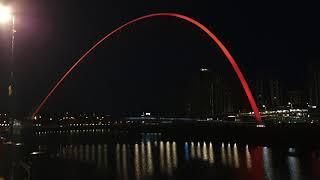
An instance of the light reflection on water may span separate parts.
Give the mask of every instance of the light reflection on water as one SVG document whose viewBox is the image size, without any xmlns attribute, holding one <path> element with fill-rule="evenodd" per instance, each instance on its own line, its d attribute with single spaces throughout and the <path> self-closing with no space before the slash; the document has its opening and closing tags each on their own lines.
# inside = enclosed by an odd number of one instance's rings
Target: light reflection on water
<svg viewBox="0 0 320 180">
<path fill-rule="evenodd" d="M 221 155 L 222 163 L 225 167 L 226 163 L 226 155 L 224 143 L 222 143 L 221 148 Z"/>
<path fill-rule="evenodd" d="M 166 145 L 166 150 L 165 148 L 166 154 L 166 160 L 164 160 L 168 163 L 166 165 L 167 169 L 167 173 L 170 175 L 172 175 L 172 163 L 171 159 L 172 161 L 171 155 L 171 151 L 170 144 L 167 140 Z"/>
<path fill-rule="evenodd" d="M 245 154 L 246 152 L 246 164 L 248 169 L 251 169 L 252 167 L 252 165 L 251 154 L 250 154 L 248 145 L 246 145 Z"/>
<path fill-rule="evenodd" d="M 86 162 L 95 164 L 98 169 L 115 169 L 118 178 L 126 180 L 133 179 L 143 179 L 146 177 L 152 177 L 160 174 L 169 177 L 174 176 L 176 171 L 179 167 L 189 163 L 200 162 L 204 163 L 213 170 L 216 168 L 223 168 L 230 169 L 235 172 L 248 173 L 247 177 L 254 177 L 254 179 L 258 179 L 275 180 L 285 174 L 292 180 L 301 180 L 306 179 L 301 175 L 302 163 L 298 156 L 292 156 L 288 153 L 284 155 L 287 162 L 280 165 L 287 172 L 279 172 L 275 167 L 274 154 L 276 151 L 269 147 L 251 147 L 247 145 L 229 142 L 221 143 L 215 143 L 212 141 L 199 142 L 199 141 L 180 142 L 170 141 L 164 141 L 159 139 L 149 138 L 149 140 L 133 143 L 126 143 L 86 144 L 60 145 L 58 149 L 57 156 L 67 159 Z M 312 161 L 320 161 L 318 158 Z"/>
<path fill-rule="evenodd" d="M 140 159 L 141 165 L 138 166 L 141 167 L 142 176 L 145 176 L 146 174 L 146 162 L 147 160 L 145 154 L 145 149 L 144 142 L 142 142 L 140 146 L 141 148 L 140 147 L 141 151 L 141 161 Z"/>
<path fill-rule="evenodd" d="M 161 173 L 164 172 L 164 166 L 165 168 L 164 161 L 164 144 L 162 140 L 160 143 L 160 169 Z"/>
<path fill-rule="evenodd" d="M 191 158 L 194 159 L 195 157 L 195 149 L 194 142 L 191 142 Z"/>
<path fill-rule="evenodd" d="M 234 166 L 237 168 L 241 167 L 240 166 L 240 162 L 238 152 L 237 144 L 235 143 L 233 147 L 233 152 L 234 162 Z"/>
<path fill-rule="evenodd" d="M 128 179 L 128 174 L 127 159 L 127 146 L 128 145 L 124 144 L 122 146 L 122 170 L 123 174 L 121 175 L 123 175 L 123 179 L 126 180 Z"/>
<path fill-rule="evenodd" d="M 209 160 L 210 164 L 213 164 L 214 162 L 214 154 L 212 144 L 210 141 L 209 146 Z"/>
<path fill-rule="evenodd" d="M 134 166 L 135 168 L 135 175 L 137 179 L 140 179 L 141 175 L 140 165 L 139 148 L 138 144 L 135 144 L 134 156 L 135 162 Z"/>
<path fill-rule="evenodd" d="M 231 147 L 230 143 L 228 143 L 227 150 L 227 159 L 228 165 L 229 167 L 233 167 L 233 164 L 232 161 L 233 163 L 232 158 Z"/>
<path fill-rule="evenodd" d="M 298 158 L 297 157 L 289 156 L 288 158 L 288 162 L 289 174 L 291 178 L 291 180 L 299 180 L 301 179 L 300 175 L 301 171 L 300 166 L 300 162 Z"/>
<path fill-rule="evenodd" d="M 121 176 L 120 161 L 120 154 L 121 156 L 120 151 L 120 146 L 117 142 L 116 147 L 116 164 L 117 174 L 119 178 Z"/>
<path fill-rule="evenodd" d="M 149 175 L 153 175 L 153 160 L 152 155 L 151 144 L 148 140 L 147 145 L 147 174 Z"/>
<path fill-rule="evenodd" d="M 267 179 L 271 180 L 275 179 L 273 170 L 272 159 L 272 153 L 270 148 L 266 147 L 264 147 L 263 150 L 263 159 L 264 171 L 267 178 Z"/>
</svg>

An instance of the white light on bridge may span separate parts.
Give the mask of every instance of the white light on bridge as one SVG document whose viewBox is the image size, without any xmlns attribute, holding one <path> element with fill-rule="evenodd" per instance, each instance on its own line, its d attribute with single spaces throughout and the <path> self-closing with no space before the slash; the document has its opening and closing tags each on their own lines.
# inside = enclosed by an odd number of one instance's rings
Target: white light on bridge
<svg viewBox="0 0 320 180">
<path fill-rule="evenodd" d="M 206 68 L 201 68 L 200 71 L 203 72 L 208 72 L 208 69 Z"/>
<path fill-rule="evenodd" d="M 255 127 L 264 128 L 265 126 L 266 125 L 259 124 Z"/>
</svg>

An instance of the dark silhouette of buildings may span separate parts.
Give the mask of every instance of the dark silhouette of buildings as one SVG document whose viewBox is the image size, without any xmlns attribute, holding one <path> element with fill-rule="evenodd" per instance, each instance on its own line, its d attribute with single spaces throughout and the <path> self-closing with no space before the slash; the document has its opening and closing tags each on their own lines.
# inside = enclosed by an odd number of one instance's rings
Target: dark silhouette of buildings
<svg viewBox="0 0 320 180">
<path fill-rule="evenodd" d="M 201 68 L 198 75 L 198 78 L 194 79 L 192 83 L 192 89 L 190 93 L 191 97 L 190 103 L 187 104 L 187 111 L 194 116 L 199 117 L 217 117 L 223 115 L 229 114 L 234 112 L 240 102 L 235 102 L 237 98 L 234 98 L 234 91 L 231 85 L 232 80 L 227 80 L 226 76 L 219 72 L 211 70 L 212 69 Z"/>
<path fill-rule="evenodd" d="M 293 107 L 302 107 L 300 108 L 306 107 L 306 104 L 305 99 L 306 99 L 303 91 L 299 90 L 289 90 L 287 93 L 288 102 L 290 102 L 291 103 Z"/>
<path fill-rule="evenodd" d="M 211 80 L 210 84 L 211 96 L 210 95 L 211 107 L 212 115 L 221 114 L 226 114 L 234 112 L 234 109 L 232 101 L 232 97 L 233 93 L 231 87 L 225 82 L 221 76 L 222 75 L 214 74 Z"/>
<path fill-rule="evenodd" d="M 268 73 L 261 73 L 257 74 L 255 79 L 252 82 L 252 88 L 255 99 L 259 108 L 262 109 L 266 107 L 269 109 L 275 109 L 283 104 L 283 93 L 281 80 L 273 75 Z"/>
<path fill-rule="evenodd" d="M 320 104 L 320 64 L 318 61 L 317 63 L 313 63 L 309 64 L 308 71 L 308 77 L 309 75 L 308 82 L 308 86 L 309 100 L 309 104 L 315 106 L 319 106 Z"/>
</svg>

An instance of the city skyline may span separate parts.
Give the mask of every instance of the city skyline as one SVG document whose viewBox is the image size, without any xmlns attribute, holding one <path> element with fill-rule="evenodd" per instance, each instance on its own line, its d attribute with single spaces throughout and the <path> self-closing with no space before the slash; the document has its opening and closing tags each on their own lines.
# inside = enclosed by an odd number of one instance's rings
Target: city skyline
<svg viewBox="0 0 320 180">
<path fill-rule="evenodd" d="M 77 0 L 0 0 L 0 179 L 21 180 L 82 179 L 143 180 L 172 179 L 275 180 L 280 179 L 301 180 L 320 179 L 320 143 L 317 139 L 320 135 L 320 45 L 319 4 L 310 0 L 302 1 L 276 0 L 247 2 L 236 0 L 186 0 L 182 1 L 166 0 L 157 1 L 143 0 L 95 0 L 91 1 Z"/>
<path fill-rule="evenodd" d="M 109 111 L 140 111 L 144 109 L 166 109 L 167 104 L 178 102 L 179 106 L 184 106 L 184 97 L 179 97 L 186 86 L 201 67 L 221 67 L 225 73 L 234 76 L 230 67 L 228 67 L 225 59 L 218 50 L 208 44 L 208 39 L 203 37 L 196 37 L 197 29 L 186 30 L 185 25 L 175 25 L 175 22 L 158 19 L 153 22 L 147 22 L 134 26 L 135 33 L 122 33 L 123 39 L 115 37 L 91 57 L 87 67 L 79 68 L 76 75 L 67 80 L 57 94 L 56 99 L 51 100 L 49 111 L 59 111 L 86 108 Z M 62 2 L 39 3 L 34 1 L 25 2 L 14 1 L 17 17 L 17 34 L 16 71 L 18 111 L 29 113 L 36 105 L 56 80 L 79 55 L 99 37 L 124 21 L 145 13 L 138 10 L 144 7 L 150 11 L 161 11 L 174 8 L 181 3 L 172 3 L 169 9 L 165 2 L 159 3 L 138 2 L 132 6 L 137 10 L 127 12 L 124 4 L 129 2 L 112 2 L 110 6 L 97 9 L 96 4 L 88 4 L 81 2 L 64 2 L 64 9 L 60 8 Z M 265 7 L 261 7 L 257 4 L 240 4 L 233 2 L 217 3 L 217 12 L 213 12 L 208 8 L 209 2 L 199 3 L 188 1 L 176 9 L 194 17 L 210 27 L 223 41 L 237 60 L 247 79 L 254 80 L 256 75 L 255 71 L 265 70 L 280 71 L 278 78 L 283 80 L 291 90 L 302 89 L 308 73 L 306 66 L 313 60 L 318 58 L 315 51 L 304 44 L 312 45 L 318 36 L 315 32 L 318 27 L 309 28 L 287 29 L 295 25 L 292 21 L 298 16 L 309 17 L 309 10 L 314 8 L 310 5 L 305 5 L 301 8 L 295 3 L 280 3 L 275 6 L 274 2 L 267 3 Z M 0 97 L 2 102 L 6 102 L 6 94 L 7 67 L 5 61 L 1 61 L 1 93 Z M 279 12 L 280 8 L 286 6 L 294 8 L 284 15 Z M 290 36 L 298 31 L 307 38 L 299 39 Z M 280 33 L 266 27 L 270 24 L 278 25 Z M 1 35 L 3 41 L 8 41 L 6 30 L 3 26 L 3 31 Z M 258 8 L 263 11 L 255 17 L 249 16 L 249 12 L 256 12 Z M 89 22 L 91 18 L 97 20 L 90 23 L 90 28 L 82 26 L 83 22 Z M 267 16 L 262 12 L 266 12 L 269 8 L 274 9 L 273 14 Z M 303 22 L 307 26 L 312 26 L 312 15 L 308 20 Z M 268 36 L 278 39 L 279 43 L 269 42 Z M 1 54 L 2 60 L 7 58 L 5 48 Z M 243 12 L 234 6 L 238 5 L 248 11 Z M 302 13 L 296 14 L 293 10 L 299 7 Z M 71 100 L 62 104 L 63 97 L 67 97 Z M 279 24 L 284 18 L 288 18 L 285 25 Z M 290 44 L 288 39 L 303 43 Z M 5 111 L 6 103 L 2 103 L 1 108 Z M 291 50 L 288 52 L 278 50 L 283 48 Z M 296 47 L 302 47 L 300 52 L 295 51 Z M 240 17 L 244 18 L 239 22 L 235 21 Z M 261 23 L 256 22 L 257 18 L 261 18 Z M 1 43 L 6 48 L 9 44 Z M 73 103 L 81 97 L 80 102 Z M 31 54 L 38 54 L 34 58 Z M 129 101 L 129 105 L 122 104 Z M 172 106 L 171 111 L 177 108 Z M 156 104 L 149 99 L 155 100 Z M 233 8 L 231 12 L 228 7 Z M 257 43 L 257 47 L 252 46 Z M 84 14 L 79 12 L 88 12 Z"/>
</svg>

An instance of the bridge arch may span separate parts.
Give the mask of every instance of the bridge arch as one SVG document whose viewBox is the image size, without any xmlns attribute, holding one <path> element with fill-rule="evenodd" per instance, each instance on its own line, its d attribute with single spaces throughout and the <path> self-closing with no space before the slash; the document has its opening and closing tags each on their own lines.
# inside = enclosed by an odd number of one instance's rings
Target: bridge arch
<svg viewBox="0 0 320 180">
<path fill-rule="evenodd" d="M 33 118 L 38 114 L 44 105 L 45 105 L 49 98 L 62 83 L 77 66 L 98 46 L 107 39 L 114 34 L 127 27 L 137 22 L 142 20 L 160 16 L 174 17 L 179 19 L 184 20 L 194 25 L 204 31 L 218 46 L 226 57 L 230 63 L 238 78 L 245 92 L 255 116 L 256 121 L 259 122 L 261 121 L 260 113 L 253 96 L 248 84 L 242 72 L 231 54 L 223 44 L 209 29 L 199 22 L 192 18 L 181 14 L 175 13 L 154 13 L 145 15 L 132 20 L 126 23 L 115 29 L 106 35 L 97 42 L 80 57 L 65 73 L 53 87 L 46 96 L 37 107 L 35 111 L 33 112 L 32 117 Z"/>
</svg>

